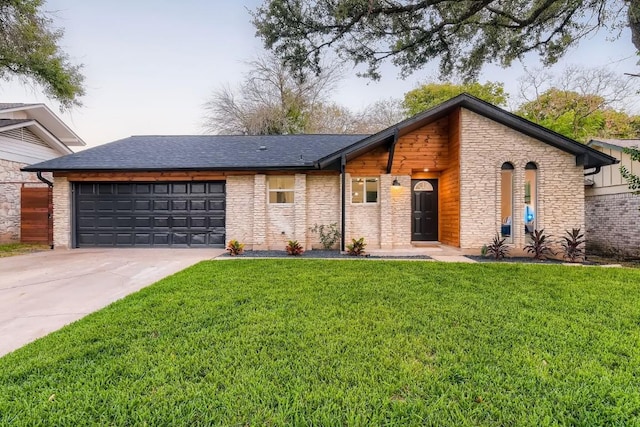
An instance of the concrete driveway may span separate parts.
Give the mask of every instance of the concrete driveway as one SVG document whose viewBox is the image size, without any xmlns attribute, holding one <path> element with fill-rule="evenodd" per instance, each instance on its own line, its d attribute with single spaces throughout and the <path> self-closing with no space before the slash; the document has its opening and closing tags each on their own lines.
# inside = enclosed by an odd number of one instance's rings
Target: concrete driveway
<svg viewBox="0 0 640 427">
<path fill-rule="evenodd" d="M 5 258 L 0 258 L 0 357 L 34 340 L 60 328 L 123 297 L 200 261 L 214 258 L 223 253 L 224 249 L 76 249 L 72 250 L 56 250 Z"/>
</svg>

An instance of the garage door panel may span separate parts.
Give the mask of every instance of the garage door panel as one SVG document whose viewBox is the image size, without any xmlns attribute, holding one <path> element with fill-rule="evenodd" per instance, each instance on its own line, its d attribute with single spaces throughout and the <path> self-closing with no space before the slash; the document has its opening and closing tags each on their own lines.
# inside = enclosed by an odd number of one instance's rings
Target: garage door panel
<svg viewBox="0 0 640 427">
<path fill-rule="evenodd" d="M 116 236 L 116 242 L 118 246 L 133 246 L 134 238 L 132 233 L 128 233 L 124 234 L 119 232 Z"/>
<path fill-rule="evenodd" d="M 153 209 L 155 212 L 162 211 L 169 211 L 169 200 L 153 200 Z"/>
<path fill-rule="evenodd" d="M 187 200 L 172 200 L 171 203 L 171 210 L 175 212 L 176 211 L 186 211 L 188 202 Z"/>
<path fill-rule="evenodd" d="M 171 182 L 149 183 L 85 183 L 75 183 L 76 244 L 82 246 L 225 246 L 225 182 Z"/>
<path fill-rule="evenodd" d="M 151 200 L 142 200 L 138 199 L 134 201 L 134 210 L 138 212 L 143 211 L 151 211 Z"/>
</svg>

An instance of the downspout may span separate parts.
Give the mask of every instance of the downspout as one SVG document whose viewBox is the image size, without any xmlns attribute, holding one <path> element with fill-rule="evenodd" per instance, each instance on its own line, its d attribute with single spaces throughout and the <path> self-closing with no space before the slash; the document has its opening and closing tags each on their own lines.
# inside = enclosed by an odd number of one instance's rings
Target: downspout
<svg viewBox="0 0 640 427">
<path fill-rule="evenodd" d="M 601 166 L 596 166 L 594 170 L 595 171 L 589 172 L 584 174 L 585 178 L 587 176 L 594 175 L 600 172 L 601 168 Z"/>
<path fill-rule="evenodd" d="M 53 183 L 42 176 L 42 172 L 40 171 L 39 170 L 36 174 L 38 179 L 49 186 L 51 188 L 53 187 Z"/>
<path fill-rule="evenodd" d="M 42 176 L 42 172 L 38 171 L 36 174 L 37 178 L 42 182 L 46 184 L 47 184 L 50 189 L 54 187 L 53 182 L 52 182 Z M 54 249 L 54 245 L 52 241 L 50 241 L 50 249 Z M 51 220 L 51 214 L 49 211 L 48 215 L 48 219 Z"/>
<path fill-rule="evenodd" d="M 345 251 L 345 241 L 346 219 L 346 178 L 345 174 L 346 168 L 346 155 L 343 154 L 341 157 L 340 172 L 341 170 L 341 251 Z"/>
</svg>

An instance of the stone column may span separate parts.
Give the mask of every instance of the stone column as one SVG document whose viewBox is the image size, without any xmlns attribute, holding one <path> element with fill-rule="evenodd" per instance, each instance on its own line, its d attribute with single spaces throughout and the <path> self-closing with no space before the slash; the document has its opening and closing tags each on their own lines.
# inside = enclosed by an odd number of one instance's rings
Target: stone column
<svg viewBox="0 0 640 427">
<path fill-rule="evenodd" d="M 298 241 L 303 246 L 305 250 L 311 249 L 310 240 L 307 238 L 308 234 L 307 214 L 306 185 L 306 174 L 295 174 L 294 195 L 294 239 Z"/>
<path fill-rule="evenodd" d="M 379 240 L 381 249 L 392 249 L 393 245 L 393 229 L 392 206 L 392 188 L 393 177 L 387 173 L 380 176 L 379 200 L 380 206 L 380 235 Z"/>
<path fill-rule="evenodd" d="M 53 198 L 53 225 L 54 249 L 67 249 L 71 248 L 71 184 L 66 177 L 54 177 Z"/>
<path fill-rule="evenodd" d="M 254 177 L 254 190 L 253 213 L 253 246 L 254 250 L 267 250 L 267 245 L 266 238 L 267 234 L 266 221 L 266 200 L 267 196 L 266 181 L 266 176 L 263 174 L 256 174 Z"/>
</svg>

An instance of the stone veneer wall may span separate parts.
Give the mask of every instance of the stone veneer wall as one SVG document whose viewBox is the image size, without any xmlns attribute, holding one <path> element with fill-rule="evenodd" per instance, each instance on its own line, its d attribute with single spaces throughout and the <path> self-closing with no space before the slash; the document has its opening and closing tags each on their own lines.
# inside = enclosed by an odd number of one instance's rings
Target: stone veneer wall
<svg viewBox="0 0 640 427">
<path fill-rule="evenodd" d="M 586 196 L 586 221 L 587 249 L 588 253 L 596 253 L 611 254 L 636 257 L 640 255 L 640 196 L 625 191 L 626 193 Z"/>
<path fill-rule="evenodd" d="M 314 224 L 323 225 L 329 225 L 336 222 L 339 230 L 341 221 L 340 210 L 341 203 L 340 182 L 340 176 L 336 175 L 309 175 L 306 177 L 307 187 L 306 212 L 307 228 L 312 228 Z M 308 248 L 322 249 L 318 233 L 307 232 L 305 246 Z"/>
<path fill-rule="evenodd" d="M 54 248 L 61 249 L 67 249 L 71 248 L 71 189 L 70 184 L 66 177 L 54 177 L 53 198 L 53 220 Z"/>
<path fill-rule="evenodd" d="M 526 243 L 523 223 L 524 211 L 524 167 L 529 162 L 535 162 L 538 168 L 537 180 L 538 196 L 537 229 L 544 229 L 546 234 L 559 239 L 567 230 L 578 227 L 585 230 L 583 168 L 575 165 L 576 157 L 463 108 L 461 114 L 461 240 L 461 248 L 480 248 L 491 240 L 500 229 L 501 222 L 500 205 L 501 196 L 500 177 L 501 166 L 505 161 L 514 164 L 514 248 L 523 248 Z"/>
<path fill-rule="evenodd" d="M 261 250 L 266 249 L 284 250 L 288 240 L 298 240 L 306 249 L 321 248 L 317 234 L 311 233 L 308 229 L 315 224 L 329 224 L 333 222 L 340 222 L 340 183 L 338 175 L 311 175 L 295 174 L 294 204 L 269 204 L 267 196 L 267 176 L 262 174 L 242 176 L 227 176 L 226 192 L 227 190 L 226 234 L 227 240 L 236 239 L 246 244 L 247 249 Z"/>
<path fill-rule="evenodd" d="M 21 202 L 21 191 L 22 183 L 26 183 L 30 185 L 47 186 L 39 180 L 34 172 L 21 172 L 20 169 L 28 164 L 0 159 L 0 243 L 12 242 L 16 242 L 20 240 Z M 46 179 L 51 180 L 52 178 L 50 173 L 42 174 Z"/>
<path fill-rule="evenodd" d="M 351 175 L 347 173 L 346 178 L 347 195 L 348 199 L 346 205 L 346 223 L 347 231 L 345 235 L 347 245 L 353 239 L 364 237 L 368 248 L 375 249 L 407 248 L 411 246 L 411 180 L 410 176 L 384 174 L 380 175 L 378 200 L 378 204 L 354 204 L 350 203 L 351 187 Z M 393 187 L 392 182 L 396 177 L 402 185 L 398 188 Z"/>
<path fill-rule="evenodd" d="M 254 239 L 253 235 L 254 223 L 256 217 L 253 204 L 254 196 L 254 175 L 248 175 L 246 176 L 228 176 L 226 180 L 226 240 L 235 239 L 247 245 L 247 249 L 253 248 L 254 243 Z M 263 212 L 259 212 L 262 216 L 258 218 L 258 221 L 264 221 Z"/>
</svg>

